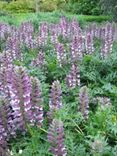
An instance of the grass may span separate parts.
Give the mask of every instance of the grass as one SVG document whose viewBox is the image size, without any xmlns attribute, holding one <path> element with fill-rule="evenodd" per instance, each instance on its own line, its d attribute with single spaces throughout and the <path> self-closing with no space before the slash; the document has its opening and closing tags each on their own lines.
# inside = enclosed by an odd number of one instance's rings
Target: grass
<svg viewBox="0 0 117 156">
<path fill-rule="evenodd" d="M 0 18 L 0 22 L 4 22 L 6 23 L 18 25 L 22 22 L 31 20 L 39 22 L 45 21 L 48 22 L 57 22 L 62 15 L 63 17 L 63 15 L 70 19 L 74 18 L 75 17 L 80 23 L 91 22 L 100 22 L 98 23 L 103 22 L 111 19 L 109 18 L 111 17 L 105 16 L 95 16 L 81 15 L 77 15 L 62 13 L 57 12 L 59 11 L 56 11 L 52 12 L 41 12 L 37 14 L 33 13 L 20 13 L 14 14 L 16 13 L 9 15 L 5 16 L 1 16 Z"/>
</svg>

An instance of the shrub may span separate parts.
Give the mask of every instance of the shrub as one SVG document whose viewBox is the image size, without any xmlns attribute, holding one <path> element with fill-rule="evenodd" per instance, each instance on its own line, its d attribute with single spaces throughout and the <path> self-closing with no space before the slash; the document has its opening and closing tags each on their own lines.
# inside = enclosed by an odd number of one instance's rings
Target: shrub
<svg viewBox="0 0 117 156">
<path fill-rule="evenodd" d="M 83 1 L 75 0 L 70 0 L 65 7 L 67 11 L 69 11 L 73 13 L 79 14 L 92 15 L 100 15 L 102 12 L 99 5 L 99 0 L 91 1 L 93 0 L 81 0 Z"/>
<path fill-rule="evenodd" d="M 32 2 L 31 1 L 27 2 L 28 1 L 17 0 L 19 1 L 13 1 L 9 3 L 9 4 L 5 6 L 5 10 L 9 11 L 13 13 L 15 12 L 20 13 L 30 12 L 34 11 L 34 6 Z"/>
<path fill-rule="evenodd" d="M 5 10 L 3 9 L 7 6 L 7 2 L 1 1 L 0 2 L 0 11 Z"/>
<path fill-rule="evenodd" d="M 43 11 L 52 11 L 57 9 L 57 1 L 55 0 L 51 1 L 53 0 L 50 0 L 46 1 L 48 0 L 43 0 L 42 5 L 41 3 L 40 10 Z"/>
<path fill-rule="evenodd" d="M 53 11 L 59 9 L 57 10 L 62 9 L 63 9 L 64 4 L 64 0 L 42 0 L 42 3 L 40 5 L 40 10 L 43 11 Z"/>
</svg>

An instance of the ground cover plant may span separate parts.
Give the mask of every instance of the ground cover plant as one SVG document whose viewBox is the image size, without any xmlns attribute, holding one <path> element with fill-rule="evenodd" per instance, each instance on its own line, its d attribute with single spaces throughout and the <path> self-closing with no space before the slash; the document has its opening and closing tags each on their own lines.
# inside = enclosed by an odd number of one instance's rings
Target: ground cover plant
<svg viewBox="0 0 117 156">
<path fill-rule="evenodd" d="M 93 23 L 82 27 L 74 17 L 71 21 L 62 15 L 59 22 L 54 23 L 42 22 L 37 26 L 31 21 L 24 22 L 18 27 L 1 22 L 0 25 L 0 103 L 0 155 L 7 156 L 11 155 L 16 156 L 70 156 L 116 156 L 117 150 L 117 51 L 117 28 L 116 23 L 111 23 L 107 22 L 100 25 Z"/>
</svg>

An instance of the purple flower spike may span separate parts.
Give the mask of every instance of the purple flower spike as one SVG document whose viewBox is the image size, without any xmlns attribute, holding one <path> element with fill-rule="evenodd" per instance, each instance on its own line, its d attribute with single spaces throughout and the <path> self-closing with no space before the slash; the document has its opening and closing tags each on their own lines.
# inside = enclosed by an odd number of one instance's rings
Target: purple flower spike
<svg viewBox="0 0 117 156">
<path fill-rule="evenodd" d="M 6 48 L 7 50 L 10 54 L 9 55 L 11 56 L 12 60 L 17 60 L 15 59 L 20 60 L 22 59 L 22 58 L 21 54 L 22 56 L 20 49 L 20 45 L 18 39 L 14 38 L 13 39 L 12 37 L 8 39 L 6 44 Z"/>
<path fill-rule="evenodd" d="M 57 44 L 58 40 L 58 38 L 57 29 L 55 25 L 52 25 L 50 31 L 50 35 L 51 33 L 50 37 L 51 43 L 55 45 Z M 54 28 L 53 29 L 53 27 L 54 27 Z"/>
<path fill-rule="evenodd" d="M 8 68 L 12 66 L 13 58 L 11 55 L 10 51 L 3 51 L 1 55 L 0 56 L 0 67 L 4 67 Z"/>
<path fill-rule="evenodd" d="M 71 69 L 69 73 L 66 78 L 66 83 L 69 88 L 75 88 L 76 86 L 80 86 L 80 71 L 76 64 L 72 64 Z"/>
<path fill-rule="evenodd" d="M 106 58 L 111 52 L 112 54 L 113 42 L 113 38 L 114 40 L 113 35 L 114 37 L 113 32 L 113 28 L 111 24 L 109 23 L 107 23 L 105 30 L 105 32 L 103 42 L 101 49 L 101 56 L 102 58 Z"/>
<path fill-rule="evenodd" d="M 79 96 L 80 106 L 80 110 L 85 120 L 86 119 L 88 118 L 89 110 L 88 111 L 89 107 L 89 103 L 88 90 L 86 86 L 85 86 L 81 88 L 80 91 Z"/>
<path fill-rule="evenodd" d="M 7 118 L 6 109 L 5 111 L 3 107 L 4 101 L 4 100 L 1 96 L 0 98 L 0 143 L 2 140 L 6 140 L 7 138 Z"/>
<path fill-rule="evenodd" d="M 41 105 L 43 101 L 42 97 L 41 88 L 40 90 L 41 86 L 40 88 L 40 83 L 38 79 L 34 77 L 31 77 L 32 90 L 31 93 L 31 103 L 32 107 L 33 119 L 34 123 L 35 123 L 39 126 L 41 126 L 43 121 L 43 109 Z"/>
<path fill-rule="evenodd" d="M 71 28 L 72 35 L 80 36 L 78 35 L 81 34 L 81 29 L 77 20 L 74 18 L 71 22 L 70 24 L 71 26 L 70 30 Z"/>
<path fill-rule="evenodd" d="M 54 81 L 51 88 L 50 99 L 49 104 L 50 110 L 56 110 L 61 108 L 62 106 L 62 99 L 61 94 L 62 94 L 60 82 L 57 80 L 58 81 Z"/>
<path fill-rule="evenodd" d="M 64 130 L 62 121 L 60 121 L 56 119 L 55 118 L 52 122 L 52 123 L 49 128 L 48 135 L 48 141 L 51 145 L 50 151 L 53 155 L 54 156 L 66 156 L 67 154 L 67 153 L 64 143 Z"/>
<path fill-rule="evenodd" d="M 13 72 L 12 77 L 9 77 L 9 87 L 11 100 L 10 103 L 13 110 L 14 121 L 18 129 L 25 129 L 26 127 L 26 123 L 28 122 L 32 122 L 32 115 L 30 99 L 31 89 L 30 79 L 25 70 L 23 67 L 15 67 L 14 70 L 14 74 Z"/>
<path fill-rule="evenodd" d="M 66 63 L 66 55 L 65 50 L 63 44 L 59 43 L 56 45 L 56 47 L 57 59 L 59 63 L 60 67 L 64 64 Z"/>
<path fill-rule="evenodd" d="M 1 141 L 0 139 L 0 156 L 11 156 L 9 152 L 8 151 L 7 142 L 3 140 Z"/>
<path fill-rule="evenodd" d="M 92 34 L 91 33 L 87 33 L 86 36 L 85 44 L 86 48 L 86 54 L 92 54 L 94 51 L 93 38 Z"/>
<path fill-rule="evenodd" d="M 51 90 L 49 104 L 49 112 L 47 114 L 49 121 L 50 122 L 52 122 L 52 120 L 54 117 L 54 112 L 55 112 L 61 108 L 62 106 L 62 97 L 61 96 L 62 92 L 60 83 L 57 79 L 57 81 L 54 81 L 52 85 Z"/>
<path fill-rule="evenodd" d="M 0 143 L 1 141 L 1 140 L 5 140 L 5 141 L 9 139 L 10 135 L 15 136 L 15 126 L 13 121 L 12 110 L 9 103 L 9 99 L 8 101 L 5 97 L 0 97 Z"/>
<path fill-rule="evenodd" d="M 76 35 L 73 39 L 73 40 L 70 46 L 70 53 L 71 61 L 72 63 L 77 62 L 77 61 L 82 59 L 83 53 L 83 43 L 82 36 L 77 37 Z"/>
</svg>

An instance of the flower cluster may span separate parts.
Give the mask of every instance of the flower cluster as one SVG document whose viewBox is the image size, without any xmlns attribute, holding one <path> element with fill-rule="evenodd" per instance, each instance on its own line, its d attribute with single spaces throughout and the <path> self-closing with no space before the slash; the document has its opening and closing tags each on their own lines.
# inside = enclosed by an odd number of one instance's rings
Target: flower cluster
<svg viewBox="0 0 117 156">
<path fill-rule="evenodd" d="M 32 87 L 30 88 L 32 88 L 31 93 L 31 100 L 32 110 L 33 120 L 35 124 L 36 122 L 36 125 L 41 126 L 43 121 L 43 109 L 41 105 L 43 101 L 42 96 L 40 84 L 39 80 L 35 77 L 31 77 L 31 83 Z"/>
<path fill-rule="evenodd" d="M 72 64 L 70 71 L 66 78 L 66 83 L 69 88 L 75 88 L 76 86 L 80 86 L 80 71 L 77 65 L 76 64 Z"/>
<path fill-rule="evenodd" d="M 107 23 L 105 30 L 105 36 L 102 47 L 101 52 L 101 56 L 102 58 L 106 58 L 112 51 L 113 41 L 113 32 L 112 25 L 109 23 Z"/>
<path fill-rule="evenodd" d="M 62 94 L 60 82 L 57 80 L 58 81 L 54 81 L 51 87 L 50 99 L 49 104 L 50 110 L 56 110 L 62 107 L 62 101 L 61 97 L 62 99 L 61 94 Z"/>
<path fill-rule="evenodd" d="M 50 122 L 51 122 L 54 116 L 54 112 L 55 112 L 61 108 L 62 106 L 62 95 L 61 97 L 62 93 L 61 86 L 59 81 L 57 80 L 58 81 L 54 81 L 51 87 L 50 93 L 49 108 L 49 112 L 46 114 L 48 114 L 48 118 Z"/>
<path fill-rule="evenodd" d="M 9 151 L 8 150 L 7 143 L 4 141 L 0 141 L 0 156 L 11 156 Z"/>
<path fill-rule="evenodd" d="M 40 84 L 37 78 L 30 78 L 28 75 L 26 69 L 21 66 L 17 67 L 16 65 L 16 67 L 9 69 L 7 69 L 6 73 L 2 73 L 4 77 L 1 76 L 1 78 L 5 78 L 0 80 L 2 80 L 0 91 L 0 95 L 1 93 L 2 97 L 0 97 L 1 102 L 0 113 L 0 138 L 3 140 L 8 140 L 11 135 L 15 136 L 17 130 L 22 130 L 20 131 L 25 132 L 27 129 L 27 125 L 28 123 L 32 125 L 36 124 L 36 125 L 40 126 L 42 125 L 43 117 L 43 109 L 41 105 L 42 104 L 42 100 L 41 93 Z"/>
<path fill-rule="evenodd" d="M 49 128 L 48 133 L 48 142 L 49 142 L 51 146 L 50 150 L 53 155 L 56 156 L 66 156 L 67 154 L 67 153 L 64 143 L 64 130 L 62 121 L 60 121 L 56 119 L 55 118 L 52 122 L 52 123 Z"/>
<path fill-rule="evenodd" d="M 10 136 L 11 135 L 15 136 L 15 131 L 16 129 L 15 130 L 14 120 L 13 122 L 14 118 L 12 114 L 13 112 L 10 106 L 10 104 L 8 100 L 4 97 L 0 97 L 0 142 L 4 142 L 8 140 Z"/>
<path fill-rule="evenodd" d="M 66 55 L 65 50 L 63 44 L 59 43 L 56 45 L 56 49 L 57 59 L 59 63 L 60 67 L 66 63 Z"/>
<path fill-rule="evenodd" d="M 22 55 L 20 49 L 20 45 L 18 39 L 14 37 L 9 37 L 11 38 L 8 38 L 6 45 L 6 49 L 11 57 L 13 61 L 14 60 L 21 60 L 22 59 Z"/>
<path fill-rule="evenodd" d="M 94 51 L 93 39 L 93 35 L 92 37 L 91 33 L 86 33 L 85 45 L 86 49 L 86 54 L 92 54 Z"/>
<path fill-rule="evenodd" d="M 75 36 L 74 37 L 70 46 L 70 54 L 71 62 L 73 63 L 78 61 L 82 59 L 83 53 L 83 43 L 82 36 L 77 36 L 79 37 Z"/>
<path fill-rule="evenodd" d="M 13 111 L 14 119 L 15 124 L 16 124 L 18 129 L 26 129 L 26 124 L 27 122 L 31 122 L 32 120 L 31 104 L 30 99 L 31 88 L 30 79 L 25 70 L 23 67 L 15 67 L 13 73 L 12 72 L 12 77 L 9 77 L 9 87 L 11 100 L 10 103 L 12 107 Z"/>
</svg>

